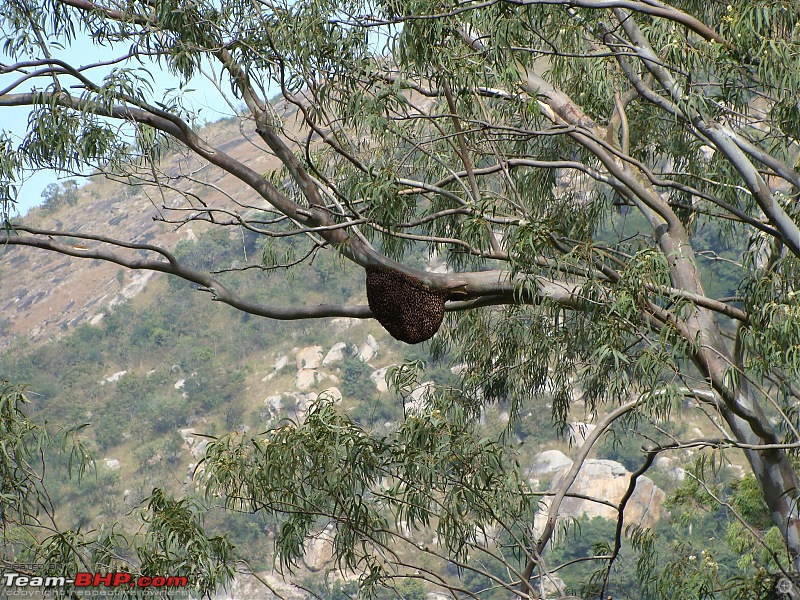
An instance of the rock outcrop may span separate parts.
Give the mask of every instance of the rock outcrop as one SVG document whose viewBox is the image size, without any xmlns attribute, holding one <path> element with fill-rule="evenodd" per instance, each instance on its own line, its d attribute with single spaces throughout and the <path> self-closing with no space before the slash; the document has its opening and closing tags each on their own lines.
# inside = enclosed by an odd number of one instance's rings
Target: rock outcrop
<svg viewBox="0 0 800 600">
<path fill-rule="evenodd" d="M 358 358 L 364 362 L 367 362 L 377 355 L 379 348 L 378 344 L 374 337 L 370 333 L 358 351 Z"/>
<path fill-rule="evenodd" d="M 338 342 L 332 346 L 322 361 L 322 366 L 327 366 L 341 362 L 344 358 L 344 354 L 347 347 L 347 344 L 343 342 Z"/>
<path fill-rule="evenodd" d="M 311 346 L 297 350 L 296 359 L 297 370 L 306 369 L 317 369 L 322 365 L 323 349 L 321 346 Z"/>
<path fill-rule="evenodd" d="M 576 479 L 570 488 L 570 493 L 586 496 L 617 505 L 628 488 L 632 474 L 621 464 L 615 461 L 603 459 L 588 459 L 584 463 Z M 625 509 L 623 524 L 651 527 L 662 517 L 662 505 L 666 494 L 647 477 L 642 476 L 638 478 L 635 490 Z M 567 496 L 562 502 L 559 518 L 576 517 L 599 517 L 616 520 L 618 511 L 607 504 L 586 499 Z M 535 526 L 539 532 L 543 529 L 552 497 L 548 497 L 543 500 L 543 509 L 536 515 Z M 565 465 L 554 477 L 549 490 L 554 492 L 560 488 L 570 468 Z"/>
<path fill-rule="evenodd" d="M 303 560 L 304 565 L 312 572 L 318 572 L 322 570 L 333 563 L 333 530 L 332 525 L 328 527 L 306 542 Z"/>
<path fill-rule="evenodd" d="M 531 468 L 531 473 L 536 476 L 549 475 L 565 469 L 569 469 L 572 465 L 573 461 L 560 451 L 556 450 L 548 450 L 540 453 L 535 456 L 534 462 Z"/>
<path fill-rule="evenodd" d="M 377 391 L 380 393 L 384 393 L 388 392 L 388 385 L 386 381 L 386 373 L 390 367 L 384 367 L 375 371 L 370 375 L 370 379 L 375 383 Z"/>
<path fill-rule="evenodd" d="M 315 386 L 328 377 L 325 373 L 311 368 L 304 368 L 297 371 L 295 381 L 295 387 L 299 390 L 307 390 Z"/>
</svg>

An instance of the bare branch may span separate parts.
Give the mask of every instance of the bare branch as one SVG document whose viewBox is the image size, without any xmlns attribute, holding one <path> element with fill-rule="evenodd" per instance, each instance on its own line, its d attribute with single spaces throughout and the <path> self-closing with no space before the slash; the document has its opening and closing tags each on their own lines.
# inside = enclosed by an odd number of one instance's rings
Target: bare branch
<svg viewBox="0 0 800 600">
<path fill-rule="evenodd" d="M 548 517 L 543 530 L 536 542 L 536 553 L 541 554 L 549 541 L 555 529 L 561 505 L 568 492 L 578 475 L 593 446 L 604 432 L 620 417 L 633 410 L 643 401 L 642 397 L 622 405 L 609 413 L 587 437 L 577 454 L 570 469 L 562 480 L 556 495 L 551 502 L 548 511 Z M 528 581 L 532 576 L 535 564 L 530 560 L 523 571 L 523 580 Z"/>
<path fill-rule="evenodd" d="M 0 245 L 25 246 L 43 249 L 74 257 L 102 260 L 135 270 L 149 270 L 174 275 L 199 286 L 198 290 L 210 293 L 213 300 L 227 304 L 234 308 L 250 314 L 280 320 L 293 320 L 328 317 L 372 318 L 372 314 L 368 306 L 346 306 L 322 304 L 314 306 L 278 308 L 250 302 L 234 294 L 216 279 L 207 273 L 180 264 L 157 260 L 126 257 L 109 251 L 76 246 L 46 238 L 13 235 L 0 237 Z M 156 251 L 163 255 L 167 251 L 146 245 L 138 245 L 125 242 L 111 241 L 107 238 L 98 241 L 129 248 L 138 248 Z M 57 235 L 72 235 L 59 231 Z M 94 239 L 87 235 L 83 239 Z"/>
</svg>

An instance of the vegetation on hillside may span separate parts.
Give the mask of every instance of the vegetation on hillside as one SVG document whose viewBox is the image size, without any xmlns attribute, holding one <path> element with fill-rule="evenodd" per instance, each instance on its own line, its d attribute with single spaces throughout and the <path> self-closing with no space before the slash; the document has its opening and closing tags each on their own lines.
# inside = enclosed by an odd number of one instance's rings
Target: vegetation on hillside
<svg viewBox="0 0 800 600">
<path fill-rule="evenodd" d="M 237 557 L 226 540 L 203 529 L 205 513 L 248 514 L 274 524 L 275 564 L 290 572 L 313 541 L 328 537 L 335 569 L 367 596 L 391 589 L 413 597 L 434 588 L 461 599 L 501 594 L 527 600 L 550 594 L 545 583 L 563 571 L 588 599 L 619 592 L 646 598 L 758 598 L 777 593 L 800 594 L 800 475 L 798 471 L 800 376 L 800 176 L 797 165 L 800 130 L 800 15 L 791 1 L 566 0 L 465 2 L 180 0 L 7 0 L 0 15 L 0 35 L 8 63 L 0 69 L 0 111 L 30 110 L 24 134 L 0 131 L 1 244 L 173 275 L 162 303 L 113 310 L 99 328 L 82 328 L 62 341 L 73 349 L 17 351 L 4 367 L 39 388 L 36 362 L 53 364 L 30 416 L 67 418 L 66 432 L 97 420 L 90 442 L 108 450 L 128 445 L 142 472 L 123 476 L 172 479 L 181 454 L 174 428 L 201 419 L 211 426 L 197 488 L 175 498 L 158 486 L 146 499 L 143 532 L 126 553 L 111 532 L 85 546 L 86 516 L 99 507 L 71 497 L 75 530 L 61 531 L 39 485 L 44 469 L 28 468 L 40 445 L 23 412 L 10 410 L 8 424 L 16 451 L 4 454 L 3 493 L 20 508 L 0 523 L 4 535 L 25 531 L 18 548 L 40 563 L 55 551 L 66 563 L 187 572 L 192 564 L 198 593 L 216 589 L 230 577 Z M 293 420 L 262 427 L 246 394 L 254 376 L 242 359 L 289 331 L 275 321 L 306 321 L 296 340 L 315 339 L 314 318 L 375 318 L 398 339 L 431 342 L 406 351 L 389 377 L 404 411 L 374 402 L 358 362 L 344 361 L 349 398 L 338 405 L 324 394 Z M 75 199 L 69 189 L 53 188 L 41 223 L 9 222 L 19 177 L 42 168 L 122 182 L 159 198 L 157 218 L 177 228 L 200 220 L 212 231 L 196 244 L 169 249 L 135 238 L 116 239 L 93 227 L 65 229 L 53 218 Z M 581 557 L 559 548 L 562 507 L 596 445 L 605 443 L 635 470 L 626 477 L 629 490 L 663 458 L 700 457 L 673 498 L 674 532 L 623 526 L 630 493 L 613 503 L 617 524 L 583 523 L 592 543 L 573 531 Z M 546 499 L 522 471 L 520 437 L 564 433 L 575 412 L 597 424 Z M 199 125 L 178 92 L 163 95 L 152 83 L 156 69 L 177 76 L 182 90 L 194 76 L 212 76 L 240 128 L 224 141 Z M 87 342 L 95 365 L 106 361 L 120 381 L 88 382 L 90 367 L 76 355 Z M 422 398 L 411 394 L 430 377 L 423 364 L 441 360 L 437 381 Z M 94 45 L 96 62 L 78 65 L 70 51 L 82 43 Z M 748 476 L 733 480 L 720 465 L 743 456 Z M 354 588 L 328 580 L 310 582 L 309 589 L 346 593 Z M 178 303 L 191 285 L 214 303 Z M 708 515 L 732 519 L 723 543 Z M 447 268 L 428 272 L 423 260 L 435 252 Z M 358 293 L 365 271 L 372 275 L 367 305 Z M 113 477 L 96 477 L 99 492 L 118 486 Z M 22 398 L 10 387 L 3 401 L 18 408 Z M 267 98 L 279 89 L 281 113 Z M 695 548 L 695 530 L 711 535 Z M 234 237 L 242 256 L 226 253 Z M 86 383 L 86 399 L 72 393 Z"/>
<path fill-rule="evenodd" d="M 187 509 L 205 511 L 204 535 L 229 545 L 225 551 L 257 571 L 272 568 L 275 538 L 286 520 L 280 509 L 268 517 L 263 511 L 224 510 L 195 491 L 203 476 L 186 471 L 195 463 L 177 430 L 184 427 L 228 444 L 238 440 L 225 437 L 229 431 L 260 431 L 283 424 L 264 412 L 263 396 L 247 390 L 248 376 L 270 370 L 260 362 L 292 346 L 321 345 L 329 349 L 339 338 L 331 330 L 250 318 L 246 315 L 233 319 L 227 309 L 208 304 L 193 287 L 174 279 L 156 284 L 149 294 L 107 310 L 101 323 L 67 329 L 61 340 L 30 348 L 21 340 L 0 359 L 0 372 L 9 379 L 28 382 L 24 390 L 29 402 L 10 386 L 5 389 L 13 409 L 6 422 L 13 425 L 23 419 L 30 429 L 20 436 L 20 449 L 32 451 L 40 432 L 60 432 L 44 448 L 48 479 L 35 482 L 61 527 L 82 533 L 81 542 L 108 545 L 130 566 L 136 564 L 137 531 L 153 506 L 173 508 L 171 496 L 185 499 Z M 693 478 L 682 488 L 665 476 L 656 474 L 657 482 L 674 493 L 670 501 L 672 517 L 660 524 L 649 553 L 671 553 L 679 547 L 682 558 L 711 556 L 720 566 L 716 579 L 747 576 L 769 590 L 773 580 L 754 566 L 770 560 L 768 552 L 754 544 L 751 530 L 766 532 L 773 530 L 752 478 L 739 482 L 723 469 L 723 478 L 714 485 L 719 497 L 736 497 L 735 503 L 746 503 L 747 526 L 739 523 L 731 511 L 704 496 L 705 504 L 697 504 L 698 486 Z M 380 395 L 370 377 L 373 369 L 353 355 L 346 355 L 336 370 L 353 427 L 385 431 L 384 423 L 401 423 L 405 407 L 399 394 Z M 549 560 L 566 563 L 605 551 L 595 545 L 613 537 L 614 523 L 597 518 L 566 523 Z M 496 448 L 527 468 L 535 451 L 560 443 L 549 420 L 521 419 L 510 432 L 505 426 L 493 427 L 493 434 L 511 445 Z M 239 248 L 213 230 L 179 246 L 175 254 L 189 263 L 213 256 L 221 264 L 234 260 Z M 363 293 L 346 272 L 327 263 L 333 257 L 321 255 L 316 269 L 327 274 L 306 288 L 310 293 L 329 294 L 342 302 Z M 626 427 L 606 435 L 597 455 L 622 462 L 630 470 L 637 470 L 642 460 L 641 439 Z M 625 540 L 609 589 L 620 597 L 636 597 L 643 589 L 636 576 L 637 562 L 647 558 Z M 383 335 L 381 354 L 426 361 L 425 377 L 446 388 L 458 383 L 444 357 L 436 361 L 422 350 L 411 354 Z M 508 566 L 496 558 L 480 561 L 481 569 L 466 572 L 464 588 L 489 599 L 506 597 L 508 592 L 492 583 Z M 359 595 L 356 585 L 325 574 L 305 574 L 300 585 L 325 598 Z M 290 272 L 274 272 L 260 282 L 234 274 L 251 294 L 290 295 L 296 283 Z M 580 560 L 558 571 L 567 588 L 578 591 L 600 573 L 597 563 Z M 26 558 L 24 537 L 14 528 L 6 532 L 12 541 L 4 560 Z M 403 597 L 413 598 L 420 584 L 411 579 L 396 590 Z M 120 471 L 107 468 L 104 458 L 125 457 Z M 285 486 L 297 467 L 277 457 L 287 471 L 281 478 Z M 129 371 L 112 383 L 104 382 L 104 376 L 120 369 Z M 659 436 L 657 428 L 638 426 L 639 435 Z M 318 450 L 329 460 L 333 448 L 323 439 Z M 545 410 L 544 398 L 525 405 L 531 410 Z M 115 537 L 106 541 L 107 522 L 116 522 Z M 379 586 L 377 598 L 397 597 Z M 689 426 L 685 423 L 669 429 L 677 436 Z M 454 568 L 443 563 L 435 567 L 445 574 Z M 64 435 L 76 447 L 59 442 Z M 301 438 L 295 442 L 306 448 L 309 443 Z M 341 470 L 333 465 L 322 472 Z"/>
</svg>

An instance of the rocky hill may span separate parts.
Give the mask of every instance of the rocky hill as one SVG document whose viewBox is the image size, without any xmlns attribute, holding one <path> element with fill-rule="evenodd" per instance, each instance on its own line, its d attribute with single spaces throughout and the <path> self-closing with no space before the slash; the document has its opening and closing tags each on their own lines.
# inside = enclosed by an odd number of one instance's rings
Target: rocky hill
<svg viewBox="0 0 800 600">
<path fill-rule="evenodd" d="M 82 323 L 99 323 L 105 309 L 141 293 L 154 277 L 163 277 L 150 272 L 124 272 L 115 264 L 76 259 L 30 248 L 7 247 L 0 250 L 0 347 L 6 347 L 14 337 L 21 337 L 34 344 L 60 338 L 66 330 Z M 143 186 L 133 187 L 97 176 L 79 190 L 77 206 L 64 205 L 51 212 L 40 208 L 34 209 L 24 218 L 26 225 L 43 229 L 96 234 L 136 243 L 150 243 L 172 250 L 182 240 L 191 240 L 206 227 L 201 221 L 179 227 L 159 221 L 162 206 L 180 203 L 179 195 L 172 191 Z M 212 203 L 221 199 L 223 189 L 245 205 L 258 201 L 253 191 L 231 175 L 175 152 L 165 155 L 160 167 L 168 178 L 176 180 L 188 175 L 209 185 L 203 192 L 205 200 Z M 220 149 L 259 172 L 267 172 L 281 167 L 278 159 L 258 148 L 241 133 L 239 119 L 230 118 L 207 126 L 205 133 Z M 275 111 L 284 117 L 288 136 L 292 138 L 295 110 L 291 105 L 279 104 Z"/>
<path fill-rule="evenodd" d="M 15 354 L 4 358 L 2 377 L 25 380 L 38 398 L 33 407 L 50 418 L 91 421 L 102 485 L 103 501 L 64 490 L 62 512 L 79 522 L 101 518 L 124 518 L 154 484 L 163 483 L 177 494 L 191 492 L 209 433 L 266 428 L 286 418 L 302 419 L 309 405 L 324 392 L 345 410 L 375 428 L 390 431 L 403 414 L 402 401 L 386 387 L 386 369 L 408 358 L 428 357 L 425 350 L 396 343 L 375 322 L 340 319 L 276 325 L 261 319 L 248 319 L 150 271 L 124 271 L 114 264 L 78 259 L 28 248 L 0 248 L 0 348 Z M 24 222 L 37 228 L 95 234 L 175 249 L 181 241 L 203 240 L 208 228 L 200 221 L 178 227 L 157 220 L 160 205 L 174 201 L 173 193 L 97 179 L 80 189 L 77 204 L 52 211 L 35 209 Z M 632 469 L 613 459 L 621 455 L 602 451 L 585 465 L 563 509 L 563 517 L 614 518 L 615 512 L 609 505 L 624 495 Z M 527 471 L 532 490 L 554 489 L 573 464 L 566 454 L 573 454 L 593 426 L 578 406 L 570 435 L 558 440 L 555 434 L 535 439 L 520 433 L 515 442 L 526 445 Z M 642 477 L 628 507 L 626 524 L 653 526 L 663 515 L 664 487 L 674 486 L 684 475 L 679 465 L 664 462 L 655 473 L 655 481 Z M 210 125 L 207 133 L 228 153 L 263 173 L 280 167 L 277 160 L 248 141 L 234 119 Z M 255 203 L 246 188 L 230 175 L 208 170 L 176 154 L 165 158 L 161 169 L 174 179 L 188 172 L 245 203 Z M 336 289 L 344 301 L 364 302 L 363 282 L 357 271 L 346 272 L 321 263 L 319 290 Z M 309 549 L 304 565 L 309 574 L 325 572 L 331 561 L 322 535 Z M 437 378 L 454 378 L 465 366 L 445 363 L 405 401 L 418 404 Z M 487 408 L 482 419 L 488 434 L 498 434 L 509 420 L 502 404 Z M 272 280 L 270 292 L 297 298 L 298 288 L 291 279 Z M 265 553 L 271 525 L 260 523 L 253 547 Z M 251 597 L 254 582 L 238 579 L 229 597 Z M 268 569 L 261 575 L 291 598 L 298 590 L 284 587 Z M 443 265 L 432 257 L 426 267 L 439 270 Z M 247 526 L 227 524 L 245 537 Z M 291 127 L 291 111 L 279 106 Z M 270 565 L 270 557 L 262 555 L 256 563 Z M 233 249 L 242 242 L 226 237 Z"/>
</svg>

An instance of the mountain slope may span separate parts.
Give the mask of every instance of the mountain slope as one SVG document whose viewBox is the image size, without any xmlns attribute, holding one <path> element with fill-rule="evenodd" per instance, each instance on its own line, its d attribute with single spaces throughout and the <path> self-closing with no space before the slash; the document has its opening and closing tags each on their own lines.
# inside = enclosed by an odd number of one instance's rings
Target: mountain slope
<svg viewBox="0 0 800 600">
<path fill-rule="evenodd" d="M 0 286 L 3 290 L 0 300 L 0 349 L 7 347 L 13 337 L 19 336 L 35 344 L 60 337 L 67 328 L 83 323 L 98 323 L 105 308 L 139 294 L 156 275 L 150 272 L 123 272 L 117 265 L 57 255 L 47 251 L 17 247 L 0 248 Z M 97 234 L 135 243 L 151 243 L 171 250 L 182 240 L 191 240 L 208 227 L 199 220 L 179 228 L 158 220 L 161 206 L 178 204 L 181 198 L 172 190 L 141 186 L 130 186 L 97 176 L 80 189 L 77 206 L 63 205 L 52 213 L 40 208 L 32 210 L 23 220 L 27 226 L 50 230 Z M 221 199 L 223 189 L 244 204 L 265 204 L 249 188 L 228 174 L 176 153 L 170 153 L 162 159 L 161 170 L 175 180 L 192 178 L 210 185 L 202 191 L 196 183 L 188 188 L 202 194 L 209 204 Z M 222 150 L 259 172 L 265 173 L 281 166 L 277 159 L 248 141 L 241 133 L 249 125 L 236 119 L 227 119 L 205 127 L 203 133 Z M 287 136 L 295 133 L 292 127 L 294 110 L 281 103 L 275 110 L 286 118 Z M 74 240 L 75 244 L 93 247 L 93 243 Z M 154 253 L 142 253 L 152 258 Z"/>
</svg>

